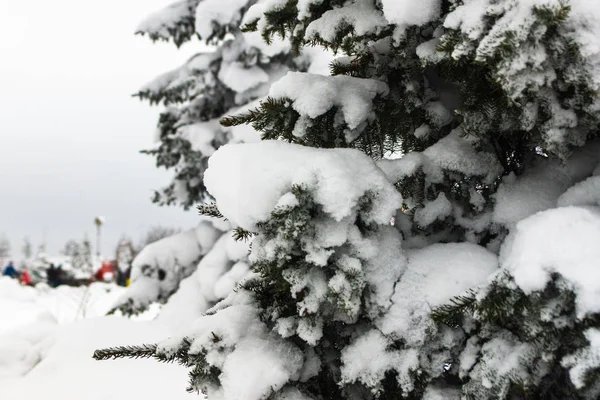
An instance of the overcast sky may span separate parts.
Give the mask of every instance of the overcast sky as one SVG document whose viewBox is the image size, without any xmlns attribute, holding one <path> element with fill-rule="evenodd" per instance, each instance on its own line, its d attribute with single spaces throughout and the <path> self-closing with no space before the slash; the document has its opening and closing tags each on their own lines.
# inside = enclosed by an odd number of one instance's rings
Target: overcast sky
<svg viewBox="0 0 600 400">
<path fill-rule="evenodd" d="M 125 233 L 137 240 L 149 226 L 162 225 L 185 228 L 194 226 L 197 218 L 194 212 L 185 213 L 177 208 L 159 207 L 151 203 L 152 189 L 167 184 L 170 174 L 155 168 L 153 158 L 137 152 L 152 145 L 153 134 L 160 108 L 152 107 L 129 96 L 140 86 L 158 74 L 181 64 L 194 51 L 197 44 L 190 44 L 179 51 L 170 43 L 152 43 L 148 38 L 133 35 L 137 23 L 151 12 L 169 4 L 174 0 L 106 0 L 93 2 L 77 0 L 40 0 L 14 1 L 0 0 L 0 234 L 5 233 L 11 240 L 14 258 L 19 256 L 23 238 L 27 235 L 35 246 L 39 245 L 45 232 L 48 252 L 57 253 L 69 238 L 81 239 L 86 232 L 94 239 L 93 217 L 100 214 L 106 218 L 102 243 L 103 253 L 111 253 L 119 237 Z"/>
</svg>

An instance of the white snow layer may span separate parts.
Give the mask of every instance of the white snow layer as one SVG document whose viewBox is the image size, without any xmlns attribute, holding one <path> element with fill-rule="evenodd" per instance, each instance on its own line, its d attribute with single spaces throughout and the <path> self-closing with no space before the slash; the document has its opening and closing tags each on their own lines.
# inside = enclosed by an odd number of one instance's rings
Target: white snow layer
<svg viewBox="0 0 600 400">
<path fill-rule="evenodd" d="M 448 302 L 451 298 L 488 281 L 488 277 L 498 269 L 498 261 L 496 256 L 481 246 L 469 243 L 448 243 L 446 244 L 435 244 L 421 249 L 408 252 L 408 267 L 396 285 L 390 309 L 377 323 L 378 327 L 384 334 L 396 339 L 403 339 L 409 346 L 422 344 L 428 330 L 432 329 L 433 324 L 429 316 L 433 309 Z"/>
<path fill-rule="evenodd" d="M 540 212 L 517 223 L 503 244 L 500 255 L 501 266 L 511 272 L 517 285 L 526 293 L 543 290 L 554 272 L 560 274 L 572 288 L 576 294 L 576 304 L 578 316 L 582 317 L 590 313 L 600 312 L 600 270 L 598 263 L 600 256 L 600 207 L 562 207 Z"/>
<path fill-rule="evenodd" d="M 30 364 L 29 368 L 20 371 L 28 373 L 21 377 L 0 376 L 0 398 L 5 399 L 13 399 L 32 400 L 36 399 L 57 400 L 85 399 L 90 400 L 123 399 L 140 398 L 148 400 L 171 399 L 191 399 L 195 398 L 184 390 L 187 380 L 186 371 L 179 365 L 159 363 L 154 360 L 139 359 L 135 360 L 95 361 L 91 356 L 96 349 L 126 344 L 153 343 L 171 334 L 166 328 L 155 323 L 142 322 L 113 317 L 100 317 L 55 327 L 51 330 L 41 321 L 25 327 L 9 336 L 0 336 L 0 371 L 7 360 L 12 363 L 13 372 Z M 8 348 L 17 359 L 4 358 L 2 351 Z"/>
<path fill-rule="evenodd" d="M 145 32 L 158 35 L 159 36 L 166 39 L 170 37 L 169 29 L 174 29 L 180 21 L 184 20 L 184 18 L 193 15 L 193 10 L 189 0 L 181 0 L 149 15 L 140 23 L 136 29 L 136 32 Z"/>
<path fill-rule="evenodd" d="M 212 399 L 233 400 L 257 400 L 266 398 L 272 391 L 280 389 L 290 380 L 299 380 L 304 359 L 300 349 L 269 330 L 259 318 L 259 310 L 246 292 L 234 292 L 225 300 L 217 305 L 218 312 L 209 314 L 197 320 L 190 328 L 186 336 L 192 340 L 190 354 L 204 353 L 208 363 L 222 371 L 219 377 L 222 387 L 208 387 L 208 397 Z M 175 337 L 163 342 L 159 347 L 159 351 L 168 354 L 178 347 L 181 338 Z"/>
<path fill-rule="evenodd" d="M 589 347 L 584 348 L 574 354 L 564 357 L 561 361 L 562 365 L 570 369 L 569 373 L 572 383 L 578 388 L 583 388 L 586 384 L 586 380 L 589 372 L 600 367 L 600 330 L 594 328 L 590 328 L 583 332 L 589 343 Z"/>
<path fill-rule="evenodd" d="M 439 17 L 441 10 L 441 0 L 381 0 L 383 12 L 388 22 L 404 27 L 411 25 L 421 25 L 434 20 Z"/>
<path fill-rule="evenodd" d="M 349 149 L 317 149 L 276 141 L 265 141 L 258 143 L 227 145 L 220 148 L 209 160 L 209 167 L 205 174 L 205 185 L 216 200 L 220 210 L 232 223 L 251 231 L 256 231 L 256 224 L 267 219 L 283 195 L 290 191 L 293 185 L 304 185 L 313 193 L 314 199 L 329 214 L 338 221 L 350 215 L 358 200 L 369 191 L 378 193 L 373 209 L 377 211 L 371 217 L 374 223 L 388 224 L 394 211 L 402 205 L 401 197 L 382 172 L 369 157 L 360 151 Z M 361 180 L 356 180 L 354 176 L 361 176 Z"/>
<path fill-rule="evenodd" d="M 457 58 L 466 53 L 475 52 L 476 59 L 483 60 L 499 49 L 506 32 L 510 32 L 515 43 L 525 42 L 531 32 L 539 37 L 540 31 L 534 25 L 537 19 L 534 15 L 534 7 L 561 7 L 566 3 L 561 0 L 527 0 L 511 1 L 479 0 L 465 0 L 448 14 L 444 22 L 444 27 L 462 32 L 473 43 L 458 47 L 452 55 Z M 600 34 L 600 11 L 595 1 L 585 0 L 572 0 L 567 3 L 571 8 L 567 20 L 561 24 L 562 33 L 569 36 L 572 41 L 578 45 L 589 66 L 588 70 L 593 90 L 600 90 L 600 47 L 597 39 Z M 524 45 L 517 54 L 499 72 L 505 87 L 516 97 L 521 95 L 530 83 L 535 86 L 550 84 L 558 78 L 548 60 L 548 55 L 544 46 L 530 46 Z M 490 30 L 489 15 L 497 17 Z"/>
<path fill-rule="evenodd" d="M 95 283 L 87 287 L 75 287 L 61 286 L 53 290 L 43 283 L 32 287 L 21 286 L 16 280 L 0 277 L 0 398 L 30 400 L 44 399 L 53 400 L 90 399 L 126 399 L 138 396 L 149 400 L 169 398 L 193 398 L 183 388 L 187 382 L 186 371 L 175 365 L 166 365 L 150 360 L 123 360 L 108 362 L 99 362 L 92 359 L 93 351 L 99 348 L 125 344 L 153 343 L 172 333 L 164 325 L 109 317 L 99 317 L 109 310 L 114 299 L 125 289 L 111 284 Z"/>
<path fill-rule="evenodd" d="M 426 202 L 423 208 L 417 210 L 415 214 L 414 219 L 421 227 L 425 227 L 431 224 L 437 220 L 442 220 L 452 214 L 452 205 L 443 192 L 440 192 L 438 196 L 434 201 Z"/>
<path fill-rule="evenodd" d="M 249 272 L 249 267 L 245 261 L 249 250 L 249 242 L 235 241 L 228 231 L 218 239 L 207 254 L 203 257 L 193 274 L 181 282 L 179 288 L 168 300 L 157 319 L 174 328 L 176 327 L 183 328 L 203 314 L 219 300 L 225 298 Z"/>
<path fill-rule="evenodd" d="M 461 136 L 461 128 L 457 127 L 449 134 L 422 152 L 411 152 L 398 159 L 390 160 L 380 160 L 377 165 L 383 170 L 390 181 L 394 183 L 407 176 L 414 174 L 421 167 L 428 181 L 436 183 L 444 181 L 444 172 L 458 172 L 468 176 L 481 176 L 488 182 L 492 181 L 502 172 L 502 168 L 495 157 L 487 153 L 477 152 L 469 141 Z"/>
<path fill-rule="evenodd" d="M 327 76 L 298 72 L 288 72 L 288 74 L 272 85 L 268 96 L 275 98 L 290 98 L 293 102 L 292 107 L 299 113 L 313 119 L 325 113 L 334 107 L 339 107 L 341 113 L 349 128 L 354 129 L 367 120 L 371 115 L 373 106 L 372 101 L 377 95 L 385 95 L 388 91 L 387 85 L 383 82 L 371 79 L 366 79 L 344 76 Z"/>
<path fill-rule="evenodd" d="M 560 207 L 572 205 L 577 206 L 585 205 L 600 206 L 600 176 L 594 176 L 576 184 L 570 188 L 558 198 L 557 205 Z"/>
<path fill-rule="evenodd" d="M 201 257 L 209 251 L 215 242 L 223 232 L 217 228 L 208 220 L 203 220 L 196 228 L 162 239 L 147 246 L 137 255 L 132 264 L 131 283 L 121 298 L 115 303 L 115 307 L 128 303 L 135 308 L 142 308 L 170 293 L 177 288 L 181 280 L 193 273 Z"/>
<path fill-rule="evenodd" d="M 593 183 L 582 184 L 579 188 L 572 188 L 559 202 L 559 197 L 570 187 L 579 181 L 591 175 L 600 160 L 600 141 L 596 140 L 575 151 L 564 164 L 557 160 L 542 159 L 538 165 L 530 169 L 518 178 L 513 175 L 504 178 L 497 191 L 493 196 L 495 200 L 495 204 L 492 221 L 510 227 L 519 221 L 537 212 L 556 207 L 558 201 L 559 205 L 574 204 L 572 205 L 589 204 L 593 198 Z"/>
<path fill-rule="evenodd" d="M 351 25 L 356 35 L 361 36 L 370 33 L 376 33 L 380 30 L 388 25 L 386 20 L 380 11 L 376 9 L 373 0 L 357 0 L 353 2 L 348 2 L 341 7 L 326 11 L 321 17 L 311 22 L 306 29 L 305 37 L 308 41 L 320 38 L 328 42 L 333 42 L 340 29 L 342 26 Z"/>
<path fill-rule="evenodd" d="M 202 39 L 206 39 L 212 35 L 214 23 L 224 26 L 232 24 L 237 24 L 241 19 L 241 9 L 247 5 L 248 0 L 202 0 L 196 8 L 196 18 L 195 22 L 196 32 L 200 35 Z"/>
</svg>

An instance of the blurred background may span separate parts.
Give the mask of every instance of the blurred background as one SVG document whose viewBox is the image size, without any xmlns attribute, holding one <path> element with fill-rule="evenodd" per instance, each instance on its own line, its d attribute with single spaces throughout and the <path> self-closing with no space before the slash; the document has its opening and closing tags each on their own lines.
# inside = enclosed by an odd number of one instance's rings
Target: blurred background
<svg viewBox="0 0 600 400">
<path fill-rule="evenodd" d="M 152 191 L 168 182 L 168 174 L 154 167 L 154 159 L 138 152 L 151 147 L 160 107 L 151 107 L 131 96 L 137 89 L 160 73 L 178 66 L 192 54 L 194 49 L 184 46 L 179 50 L 171 43 L 153 43 L 147 38 L 134 35 L 137 23 L 150 13 L 169 4 L 172 0 L 105 0 L 94 4 L 75 0 L 54 0 L 4 1 L 0 2 L 0 240 L 10 244 L 12 257 L 20 258 L 24 243 L 29 242 L 34 252 L 44 245 L 47 253 L 58 254 L 69 240 L 83 240 L 86 234 L 95 247 L 96 237 L 95 216 L 103 216 L 101 248 L 112 254 L 120 238 L 127 236 L 138 242 L 154 225 L 186 229 L 198 223 L 195 211 L 185 212 L 179 207 L 159 207 L 151 202 Z"/>
</svg>

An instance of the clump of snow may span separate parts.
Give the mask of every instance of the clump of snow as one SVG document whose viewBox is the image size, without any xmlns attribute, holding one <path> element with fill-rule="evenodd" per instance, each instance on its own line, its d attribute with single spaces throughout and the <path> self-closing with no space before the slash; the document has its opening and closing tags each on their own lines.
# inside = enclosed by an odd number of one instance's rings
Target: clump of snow
<svg viewBox="0 0 600 400">
<path fill-rule="evenodd" d="M 395 24 L 403 27 L 411 25 L 422 25 L 438 18 L 441 11 L 441 0 L 421 0 L 417 1 L 411 0 L 382 0 L 383 13 L 390 24 Z"/>
<path fill-rule="evenodd" d="M 209 121 L 196 123 L 182 126 L 178 128 L 178 132 L 180 133 L 181 137 L 186 139 L 190 142 L 192 150 L 199 151 L 207 157 L 213 154 L 215 150 L 214 146 L 215 132 L 219 132 L 222 129 L 216 120 L 211 120 Z"/>
<path fill-rule="evenodd" d="M 565 164 L 557 160 L 540 160 L 537 166 L 531 168 L 518 178 L 513 175 L 506 176 L 494 195 L 495 203 L 492 221 L 510 227 L 519 221 L 537 212 L 546 210 L 555 207 L 560 196 L 572 185 L 590 175 L 600 160 L 600 141 L 593 141 L 573 153 Z M 580 189 L 574 189 L 569 196 L 575 195 Z M 566 196 L 562 201 L 566 205 L 569 200 Z"/>
<path fill-rule="evenodd" d="M 377 165 L 383 171 L 390 182 L 395 183 L 408 176 L 415 174 L 420 166 L 421 168 L 426 161 L 422 153 L 416 152 L 412 152 L 395 159 L 384 159 L 377 161 Z"/>
<path fill-rule="evenodd" d="M 501 266 L 510 272 L 518 286 L 526 293 L 543 290 L 553 274 L 558 273 L 572 288 L 576 294 L 577 316 L 582 317 L 588 314 L 600 311 L 600 270 L 597 263 L 600 257 L 600 209 L 596 207 L 562 207 L 540 212 L 519 222 L 507 238 L 501 250 Z"/>
<path fill-rule="evenodd" d="M 375 8 L 373 0 L 356 0 L 341 7 L 331 10 L 326 11 L 320 18 L 311 22 L 306 29 L 305 36 L 305 40 L 310 41 L 319 38 L 328 42 L 333 42 L 341 26 L 349 25 L 353 27 L 355 34 L 359 36 L 365 35 L 369 33 L 376 33 L 387 26 L 387 22 L 381 12 Z"/>
<path fill-rule="evenodd" d="M 346 384 L 357 382 L 361 382 L 376 395 L 380 393 L 383 388 L 382 383 L 385 377 L 385 373 L 392 370 L 397 373 L 396 380 L 404 393 L 411 393 L 414 389 L 414 376 L 420 368 L 419 355 L 417 349 L 396 350 L 392 349 L 393 344 L 389 337 L 384 336 L 378 330 L 370 330 L 356 339 L 342 351 L 342 382 Z"/>
<path fill-rule="evenodd" d="M 433 145 L 427 148 L 422 152 L 412 152 L 394 160 L 380 160 L 377 165 L 383 170 L 390 181 L 394 183 L 407 176 L 414 174 L 418 169 L 422 168 L 427 180 L 434 183 L 443 182 L 445 172 L 455 172 L 470 176 L 480 176 L 490 183 L 502 173 L 502 167 L 495 156 L 487 153 L 477 151 L 469 140 L 461 137 L 461 128 L 459 127 Z"/>
<path fill-rule="evenodd" d="M 255 65 L 253 66 L 247 67 L 241 62 L 233 62 L 222 65 L 218 76 L 221 81 L 235 92 L 241 93 L 258 86 L 269 81 L 269 75 L 260 67 Z"/>
<path fill-rule="evenodd" d="M 427 137 L 431 131 L 431 129 L 428 125 L 424 124 L 420 126 L 414 131 L 414 136 L 420 139 L 423 139 Z"/>
<path fill-rule="evenodd" d="M 600 176 L 594 176 L 576 184 L 570 188 L 557 199 L 557 206 L 562 207 L 571 205 L 576 206 L 589 205 L 596 206 L 600 206 Z"/>
<path fill-rule="evenodd" d="M 273 400 L 314 400 L 310 397 L 309 397 L 301 392 L 297 389 L 292 387 L 289 387 L 285 388 L 277 394 Z"/>
<path fill-rule="evenodd" d="M 369 118 L 373 109 L 372 100 L 379 95 L 386 95 L 389 89 L 385 83 L 374 79 L 364 79 L 340 75 L 336 76 L 327 76 L 298 72 L 288 72 L 286 76 L 273 84 L 268 95 L 273 98 L 288 98 L 293 101 L 292 106 L 300 115 L 306 115 L 313 119 L 325 113 L 334 107 L 338 107 L 350 130 L 355 129 Z"/>
<path fill-rule="evenodd" d="M 435 385 L 429 385 L 423 394 L 423 400 L 461 400 L 461 393 L 460 389 L 434 386 Z"/>
<path fill-rule="evenodd" d="M 579 45 L 581 53 L 588 61 L 592 67 L 590 75 L 595 84 L 595 90 L 600 89 L 600 80 L 598 72 L 600 69 L 600 47 L 598 43 L 598 37 L 600 37 L 600 12 L 595 3 L 585 0 L 570 0 L 569 3 L 571 10 L 569 14 L 569 25 L 578 29 L 573 29 L 573 33 L 574 38 Z"/>
<path fill-rule="evenodd" d="M 314 199 L 329 214 L 338 221 L 350 215 L 358 200 L 370 190 L 379 194 L 373 207 L 375 211 L 370 217 L 373 222 L 384 224 L 389 221 L 395 209 L 400 207 L 402 203 L 401 197 L 389 183 L 385 176 L 369 157 L 359 151 L 348 149 L 317 149 L 276 141 L 263 141 L 265 142 L 223 146 L 209 159 L 209 167 L 205 174 L 205 182 L 209 191 L 215 198 L 222 213 L 235 224 L 251 231 L 256 231 L 258 222 L 266 221 L 282 196 L 289 192 L 293 185 L 306 185 L 314 194 Z M 353 177 L 359 175 L 365 179 L 358 180 Z M 278 164 L 278 168 L 271 167 Z"/>
<path fill-rule="evenodd" d="M 390 340 L 383 335 L 377 330 L 372 330 L 361 336 L 347 347 L 343 350 L 341 359 L 342 365 L 342 383 L 347 384 L 357 382 L 363 383 L 366 387 L 371 388 L 375 394 L 381 391 L 381 382 L 384 378 L 387 371 L 392 369 L 401 362 L 400 353 L 387 350 L 392 344 Z"/>
<path fill-rule="evenodd" d="M 437 51 L 438 46 L 440 43 L 440 38 L 434 38 L 419 45 L 416 49 L 417 56 L 420 58 L 423 64 L 435 64 L 441 61 L 444 57 L 444 53 Z"/>
<path fill-rule="evenodd" d="M 143 310 L 155 301 L 165 301 L 177 288 L 181 281 L 193 273 L 200 259 L 207 253 L 218 238 L 222 235 L 222 231 L 214 226 L 210 220 L 203 220 L 196 228 L 162 239 L 147 246 L 137 255 L 132 264 L 131 283 L 124 294 L 113 306 L 118 309 L 127 308 L 137 311 Z"/>
<path fill-rule="evenodd" d="M 156 96 L 162 92 L 167 92 L 179 88 L 187 87 L 191 96 L 193 91 L 206 85 L 212 85 L 215 83 L 210 81 L 210 76 L 203 74 L 211 67 L 209 66 L 221 56 L 220 52 L 202 52 L 195 55 L 188 60 L 184 65 L 160 75 L 140 88 L 137 92 L 146 94 L 150 96 Z"/>
<path fill-rule="evenodd" d="M 452 112 L 445 107 L 441 101 L 433 101 L 428 103 L 425 107 L 427 118 L 433 126 L 440 128 L 448 124 L 453 121 L 453 116 Z"/>
<path fill-rule="evenodd" d="M 241 13 L 243 8 L 247 5 L 248 0 L 202 0 L 196 8 L 196 23 L 195 21 L 196 32 L 205 40 L 213 34 L 213 23 L 217 23 L 223 26 L 240 23 L 242 17 Z"/>
<path fill-rule="evenodd" d="M 382 384 L 386 371 L 395 370 L 398 374 L 396 378 L 402 390 L 407 394 L 415 388 L 411 376 L 420 368 L 418 352 L 414 349 L 400 350 L 391 350 L 392 341 L 377 330 L 372 330 L 360 336 L 342 351 L 342 359 L 341 377 L 344 384 L 359 382 L 363 383 L 374 394 L 380 393 L 383 388 Z"/>
<path fill-rule="evenodd" d="M 483 344 L 481 348 L 481 359 L 470 373 L 470 377 L 475 380 L 482 383 L 484 388 L 491 389 L 497 386 L 500 382 L 517 379 L 522 379 L 525 381 L 530 378 L 530 372 L 522 364 L 521 359 L 527 356 L 535 347 L 531 344 L 521 342 L 509 332 L 503 331 L 496 337 Z"/>
<path fill-rule="evenodd" d="M 460 366 L 459 377 L 462 379 L 467 376 L 470 370 L 471 370 L 478 360 L 478 357 L 481 350 L 480 338 L 477 336 L 472 336 L 467 340 L 466 345 L 463 350 L 459 357 L 459 368 Z"/>
<path fill-rule="evenodd" d="M 511 97 L 516 98 L 521 96 L 533 87 L 539 90 L 543 86 L 551 86 L 557 79 L 557 74 L 551 61 L 552 53 L 542 41 L 545 30 L 540 30 L 538 22 L 541 18 L 534 13 L 535 8 L 542 7 L 558 8 L 566 5 L 560 0 L 529 0 L 496 2 L 491 0 L 465 0 L 448 14 L 444 22 L 444 28 L 455 30 L 463 34 L 465 41 L 454 48 L 453 57 L 458 58 L 466 54 L 473 54 L 476 60 L 483 61 L 502 51 L 501 47 L 510 31 L 510 41 L 515 44 L 517 51 L 503 59 L 496 71 L 497 78 Z M 600 86 L 599 74 L 600 68 L 600 47 L 597 43 L 597 38 L 600 33 L 600 14 L 594 2 L 583 0 L 575 0 L 567 3 L 570 8 L 567 20 L 560 24 L 560 33 L 579 46 L 583 58 L 585 73 L 578 71 L 567 71 L 566 79 L 581 80 L 591 85 L 591 90 L 596 91 Z M 549 141 L 562 140 L 568 136 L 568 125 L 552 124 L 558 129 L 548 129 Z M 556 122 L 568 113 L 558 112 L 553 114 L 559 117 Z M 490 15 L 493 21 L 490 25 Z"/>
<path fill-rule="evenodd" d="M 417 210 L 414 217 L 415 222 L 421 227 L 425 227 L 431 224 L 437 220 L 442 220 L 451 215 L 453 210 L 452 205 L 443 192 L 440 192 L 435 200 L 425 203 L 424 207 Z"/>
<path fill-rule="evenodd" d="M 249 273 L 249 267 L 247 263 L 247 258 L 249 250 L 249 242 L 235 241 L 230 232 L 225 232 L 212 246 L 207 254 L 202 258 L 193 274 L 181 281 L 178 290 L 171 296 L 163 307 L 157 320 L 172 327 L 187 328 L 189 322 L 197 319 L 218 301 L 228 296 L 239 282 L 243 280 Z"/>
<path fill-rule="evenodd" d="M 433 309 L 446 303 L 455 296 L 486 282 L 489 276 L 497 271 L 498 263 L 496 256 L 481 246 L 469 243 L 449 243 L 447 244 L 435 244 L 421 249 L 408 252 L 408 267 L 396 285 L 390 309 L 377 323 L 378 327 L 384 334 L 396 339 L 402 339 L 409 345 L 417 345 L 422 344 L 426 337 L 426 333 L 434 328 L 429 315 Z"/>
<path fill-rule="evenodd" d="M 157 36 L 164 39 L 167 39 L 171 37 L 171 30 L 175 29 L 180 22 L 193 14 L 194 2 L 189 0 L 180 0 L 162 9 L 151 14 L 138 24 L 135 32 L 142 32 Z"/>
<path fill-rule="evenodd" d="M 495 156 L 487 153 L 477 151 L 468 140 L 460 136 L 462 132 L 460 126 L 445 137 L 423 151 L 423 155 L 427 157 L 428 162 L 424 166 L 424 171 L 432 182 L 441 182 L 443 179 L 443 171 L 452 171 L 461 173 L 467 176 L 480 176 L 485 177 L 487 181 L 492 181 L 501 173 L 502 169 Z"/>
<path fill-rule="evenodd" d="M 569 376 L 576 388 L 583 388 L 586 384 L 587 373 L 592 371 L 595 369 L 600 368 L 600 330 L 595 328 L 591 328 L 584 331 L 584 334 L 589 343 L 589 346 L 571 355 L 564 357 L 561 361 L 561 366 L 569 368 Z"/>
<path fill-rule="evenodd" d="M 256 400 L 263 399 L 274 390 L 281 389 L 286 383 L 299 379 L 304 359 L 301 350 L 269 330 L 259 318 L 259 310 L 249 295 L 243 291 L 232 294 L 217 306 L 217 312 L 207 315 L 196 321 L 186 336 L 191 340 L 190 354 L 203 354 L 208 364 L 220 370 L 219 380 L 222 387 L 216 388 L 207 383 L 205 387 L 209 398 L 213 396 L 234 400 Z M 177 337 L 163 342 L 159 347 L 159 352 L 169 354 L 178 347 L 181 340 Z"/>
</svg>

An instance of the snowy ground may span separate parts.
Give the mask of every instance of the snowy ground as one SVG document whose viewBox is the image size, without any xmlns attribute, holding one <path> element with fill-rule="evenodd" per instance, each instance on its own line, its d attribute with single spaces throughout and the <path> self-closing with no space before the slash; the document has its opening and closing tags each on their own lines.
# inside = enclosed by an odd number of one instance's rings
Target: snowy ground
<svg viewBox="0 0 600 400">
<path fill-rule="evenodd" d="M 102 316 L 122 293 L 123 288 L 112 285 L 97 283 L 85 288 L 60 287 L 54 290 L 42 284 L 34 288 L 20 286 L 16 281 L 6 278 L 0 278 L 0 400 L 23 400 L 119 399 L 142 398 L 146 400 L 159 399 L 193 399 L 199 396 L 186 393 L 187 371 L 178 365 L 163 364 L 150 360 L 124 360 L 99 362 L 91 359 L 94 349 L 118 345 L 152 343 L 169 337 L 169 330 L 155 321 L 133 320 L 113 316 L 107 317 Z M 147 314 L 146 319 L 153 317 Z"/>
</svg>

